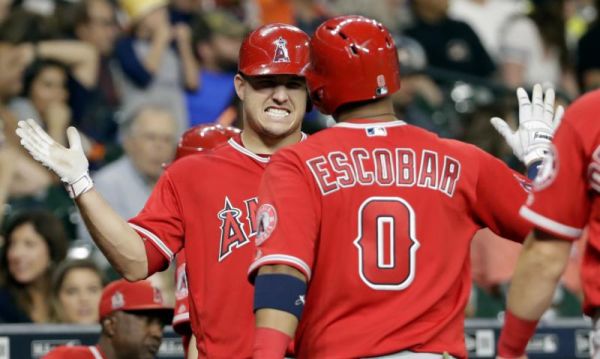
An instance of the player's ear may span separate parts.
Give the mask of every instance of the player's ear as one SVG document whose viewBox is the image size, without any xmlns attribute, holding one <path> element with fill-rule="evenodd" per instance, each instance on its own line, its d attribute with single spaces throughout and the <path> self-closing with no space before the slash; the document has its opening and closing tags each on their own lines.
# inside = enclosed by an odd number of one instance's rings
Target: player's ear
<svg viewBox="0 0 600 359">
<path fill-rule="evenodd" d="M 102 334 L 105 335 L 110 338 L 114 337 L 116 333 L 116 327 L 118 319 L 113 315 L 109 315 L 108 317 L 104 318 L 101 322 L 102 330 Z"/>
<path fill-rule="evenodd" d="M 234 78 L 234 85 L 236 93 L 238 97 L 241 101 L 244 101 L 244 87 L 248 85 L 245 78 L 244 78 L 242 74 L 238 73 L 237 73 Z"/>
</svg>

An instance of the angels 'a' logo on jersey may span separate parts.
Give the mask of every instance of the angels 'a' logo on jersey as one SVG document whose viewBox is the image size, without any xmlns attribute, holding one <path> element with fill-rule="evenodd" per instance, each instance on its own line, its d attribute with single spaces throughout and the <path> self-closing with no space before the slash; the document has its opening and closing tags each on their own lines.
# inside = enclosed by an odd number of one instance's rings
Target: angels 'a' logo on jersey
<svg viewBox="0 0 600 359">
<path fill-rule="evenodd" d="M 255 241 L 256 246 L 260 245 L 270 237 L 276 226 L 277 222 L 277 213 L 275 209 L 272 205 L 268 204 L 264 204 L 259 207 L 256 217 L 257 221 L 257 233 Z"/>
<path fill-rule="evenodd" d="M 188 297 L 188 282 L 186 273 L 185 268 L 186 270 L 186 264 L 184 263 L 177 268 L 176 277 L 176 288 L 175 295 L 177 300 L 180 300 L 184 298 Z"/>
<path fill-rule="evenodd" d="M 558 165 L 559 167 L 558 158 L 554 145 L 551 145 L 547 153 L 544 157 L 541 164 L 536 177 L 534 180 L 534 187 L 537 191 L 545 188 L 549 186 L 554 180 L 558 171 Z"/>
<path fill-rule="evenodd" d="M 219 256 L 218 260 L 220 262 L 226 258 L 227 256 L 231 254 L 234 248 L 238 248 L 250 242 L 243 228 L 243 223 L 241 222 L 242 212 L 240 209 L 233 207 L 228 197 L 226 195 L 225 200 L 224 208 L 218 213 L 218 217 L 221 221 L 221 236 Z"/>
<path fill-rule="evenodd" d="M 275 42 L 276 48 L 273 62 L 278 63 L 284 62 L 285 63 L 289 63 L 290 61 L 289 55 L 287 47 L 287 42 L 284 38 L 280 36 Z"/>
<path fill-rule="evenodd" d="M 590 187 L 597 192 L 600 192 L 600 145 L 595 150 L 592 155 L 591 161 L 588 168 L 588 179 Z"/>
</svg>

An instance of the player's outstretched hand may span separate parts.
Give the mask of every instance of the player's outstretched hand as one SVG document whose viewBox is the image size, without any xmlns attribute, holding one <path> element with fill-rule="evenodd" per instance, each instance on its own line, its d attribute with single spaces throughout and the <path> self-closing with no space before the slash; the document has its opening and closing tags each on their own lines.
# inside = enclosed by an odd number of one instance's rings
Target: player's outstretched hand
<svg viewBox="0 0 600 359">
<path fill-rule="evenodd" d="M 513 132 L 509 125 L 503 119 L 496 117 L 492 118 L 490 122 L 493 126 L 505 139 L 512 149 L 515 156 L 527 166 L 542 160 L 547 152 L 553 137 L 554 133 L 558 127 L 564 113 L 564 107 L 558 106 L 555 111 L 554 105 L 555 99 L 555 93 L 552 88 L 548 89 L 544 96 L 541 85 L 537 84 L 533 87 L 532 101 L 530 101 L 527 92 L 522 88 L 517 88 L 517 95 L 519 106 L 519 126 L 517 130 Z"/>
<path fill-rule="evenodd" d="M 89 164 L 82 148 L 80 135 L 74 127 L 67 128 L 67 136 L 70 148 L 66 148 L 52 139 L 34 120 L 30 119 L 25 121 L 19 121 L 16 133 L 21 139 L 20 143 L 26 148 L 33 158 L 57 174 L 65 184 L 70 195 L 74 198 L 92 188 L 92 182 L 89 176 L 88 171 Z"/>
</svg>

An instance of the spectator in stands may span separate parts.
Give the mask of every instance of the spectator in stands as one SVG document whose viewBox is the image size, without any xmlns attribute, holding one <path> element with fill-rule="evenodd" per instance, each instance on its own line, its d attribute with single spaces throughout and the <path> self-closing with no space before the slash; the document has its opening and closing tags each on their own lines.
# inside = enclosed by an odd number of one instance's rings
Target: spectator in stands
<svg viewBox="0 0 600 359">
<path fill-rule="evenodd" d="M 5 234 L 6 243 L 0 259 L 0 273 L 2 277 L 2 287 L 0 291 L 0 322 L 12 323 L 27 322 L 44 323 L 53 321 L 56 317 L 49 299 L 51 295 L 51 278 L 57 264 L 65 258 L 67 246 L 67 239 L 61 222 L 49 212 L 41 211 L 30 211 L 17 216 L 8 224 Z"/>
<path fill-rule="evenodd" d="M 112 145 L 116 143 L 117 128 L 116 113 L 120 105 L 120 96 L 116 87 L 114 73 L 110 67 L 114 65 L 113 52 L 119 30 L 117 24 L 114 4 L 109 0 L 85 0 L 74 5 L 72 18 L 74 23 L 72 31 L 76 38 L 94 47 L 99 54 L 98 79 L 97 86 L 86 94 L 85 92 L 76 92 L 71 94 L 70 104 L 79 104 L 74 107 L 75 126 L 94 141 L 94 147 L 87 157 L 94 162 L 103 159 L 107 145 Z"/>
<path fill-rule="evenodd" d="M 23 161 L 30 163 L 26 156 L 19 156 L 18 147 L 14 146 L 18 144 L 14 134 L 14 126 L 16 123 L 16 119 L 6 107 L 7 103 L 22 90 L 22 83 L 21 79 L 24 67 L 24 64 L 21 58 L 19 49 L 15 46 L 8 43 L 2 42 L 0 45 L 0 225 L 2 224 L 5 208 L 5 204 L 8 199 L 11 192 L 11 187 L 16 170 L 16 162 Z M 32 164 L 35 168 L 39 167 Z M 13 140 L 11 144 L 11 137 Z"/>
<path fill-rule="evenodd" d="M 52 286 L 52 302 L 55 308 L 58 322 L 76 324 L 93 324 L 97 323 L 99 319 L 98 308 L 103 287 L 103 274 L 95 263 L 86 259 L 80 260 L 71 260 L 65 261 L 58 266 L 54 275 Z"/>
<path fill-rule="evenodd" d="M 125 280 L 119 280 L 109 284 L 102 292 L 99 308 L 101 331 L 100 338 L 95 346 L 64 346 L 56 348 L 46 355 L 44 359 L 85 358 L 154 358 L 159 350 L 162 340 L 164 326 L 172 321 L 173 309 L 165 305 L 160 291 L 145 280 L 132 283 Z"/>
<path fill-rule="evenodd" d="M 565 34 L 564 0 L 533 0 L 534 10 L 527 16 L 520 16 L 512 18 L 505 26 L 501 33 L 500 64 L 503 81 L 508 86 L 514 88 L 521 86 L 530 87 L 537 83 L 545 84 L 566 92 L 574 97 L 577 93 L 577 86 L 570 66 Z"/>
<path fill-rule="evenodd" d="M 415 19 L 415 23 L 405 31 L 405 35 L 410 36 L 421 44 L 425 50 L 431 67 L 479 77 L 491 77 L 495 71 L 495 65 L 476 34 L 470 26 L 463 22 L 448 18 L 448 0 L 413 0 L 411 4 Z"/>
<path fill-rule="evenodd" d="M 182 22 L 191 25 L 192 20 L 196 14 L 200 13 L 202 6 L 203 0 L 170 0 L 168 8 L 169 12 L 169 17 L 171 24 L 176 24 Z"/>
<path fill-rule="evenodd" d="M 193 90 L 197 89 L 198 71 L 193 53 L 191 41 L 191 30 L 185 23 L 179 23 L 173 27 L 169 23 L 166 0 L 120 0 L 121 7 L 128 16 L 129 20 L 128 32 L 126 36 L 118 41 L 116 47 L 116 56 L 123 73 L 119 80 L 120 92 L 122 96 L 122 109 L 124 118 L 130 117 L 133 112 L 142 105 L 150 103 L 159 104 L 171 110 L 177 120 L 178 128 L 178 134 L 183 132 L 188 126 L 188 120 L 183 90 Z M 174 39 L 175 49 L 170 46 Z"/>
<path fill-rule="evenodd" d="M 9 147 L 4 138 L 2 121 L 0 121 L 0 227 L 2 226 L 5 208 L 5 204 L 9 197 L 11 184 L 13 180 L 15 165 L 14 156 L 15 158 L 15 151 Z M 0 235 L 0 248 L 2 247 L 3 241 Z"/>
<path fill-rule="evenodd" d="M 240 47 L 248 29 L 230 14 L 221 10 L 216 10 L 195 17 L 192 23 L 192 35 L 195 53 L 200 70 L 198 77 L 199 88 L 195 91 L 186 94 L 187 107 L 191 126 L 206 123 L 218 122 L 229 126 L 235 116 L 235 111 L 230 110 L 236 97 L 233 80 L 237 70 L 237 61 Z"/>
<path fill-rule="evenodd" d="M 499 59 L 500 43 L 500 39 L 499 34 L 508 20 L 514 16 L 524 13 L 526 3 L 518 1 L 496 0 L 450 0 L 449 14 L 451 18 L 465 22 L 471 26 L 480 39 L 487 51 L 497 63 Z"/>
<path fill-rule="evenodd" d="M 15 99 L 11 104 L 10 108 L 17 116 L 19 120 L 23 120 L 31 118 L 35 119 L 41 122 L 52 138 L 63 145 L 67 144 L 66 143 L 65 129 L 71 124 L 71 111 L 68 105 L 67 74 L 67 70 L 65 66 L 58 62 L 51 60 L 35 61 L 28 69 L 25 74 L 25 86 L 24 93 L 26 97 Z"/>
<path fill-rule="evenodd" d="M 600 0 L 596 0 L 595 4 L 597 16 L 596 20 L 590 27 L 583 37 L 580 39 L 577 50 L 577 75 L 581 91 L 586 92 L 600 87 L 600 4 Z"/>
<path fill-rule="evenodd" d="M 30 64 L 25 73 L 24 97 L 12 100 L 9 107 L 19 120 L 32 118 L 42 122 L 52 137 L 61 143 L 65 144 L 64 131 L 72 120 L 72 111 L 68 104 L 69 93 L 68 88 L 71 82 L 75 92 L 77 88 L 83 92 L 88 93 L 87 89 L 95 87 L 97 79 L 98 54 L 92 46 L 79 41 L 61 40 L 51 40 L 34 43 L 27 43 L 20 45 L 25 63 Z"/>
<path fill-rule="evenodd" d="M 0 0 L 0 24 L 6 20 L 10 14 L 11 10 L 12 0 Z"/>
<path fill-rule="evenodd" d="M 163 108 L 155 106 L 147 106 L 142 108 L 129 120 L 123 123 L 120 130 L 123 141 L 125 153 L 120 159 L 104 167 L 93 176 L 95 187 L 115 210 L 124 218 L 134 217 L 143 207 L 163 169 L 163 164 L 170 163 L 174 155 L 177 137 L 175 120 L 171 113 Z M 90 238 L 82 222 L 79 227 L 80 238 Z"/>
</svg>

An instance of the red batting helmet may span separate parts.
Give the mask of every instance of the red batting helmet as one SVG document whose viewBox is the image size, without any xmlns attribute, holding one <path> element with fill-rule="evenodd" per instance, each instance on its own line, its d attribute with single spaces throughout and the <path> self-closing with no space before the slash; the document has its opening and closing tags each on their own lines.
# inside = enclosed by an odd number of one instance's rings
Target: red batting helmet
<svg viewBox="0 0 600 359">
<path fill-rule="evenodd" d="M 342 104 L 377 99 L 395 92 L 400 88 L 400 71 L 397 50 L 391 35 L 385 27 L 377 21 L 360 16 L 351 15 L 336 17 L 326 21 L 318 27 L 310 42 L 311 64 L 306 74 L 308 86 L 311 98 L 320 111 L 326 114 L 333 114 Z"/>
<path fill-rule="evenodd" d="M 239 62 L 238 71 L 247 76 L 276 75 L 295 75 L 304 76 L 304 73 L 309 63 L 309 36 L 301 30 L 291 25 L 275 23 L 262 26 L 250 33 L 244 40 L 241 46 L 239 54 Z"/>
<path fill-rule="evenodd" d="M 232 126 L 224 127 L 218 124 L 204 124 L 195 126 L 187 130 L 182 136 L 178 144 L 175 159 L 178 159 L 185 156 L 198 153 L 213 148 L 222 143 L 226 142 L 228 139 L 241 132 L 240 130 Z"/>
</svg>

